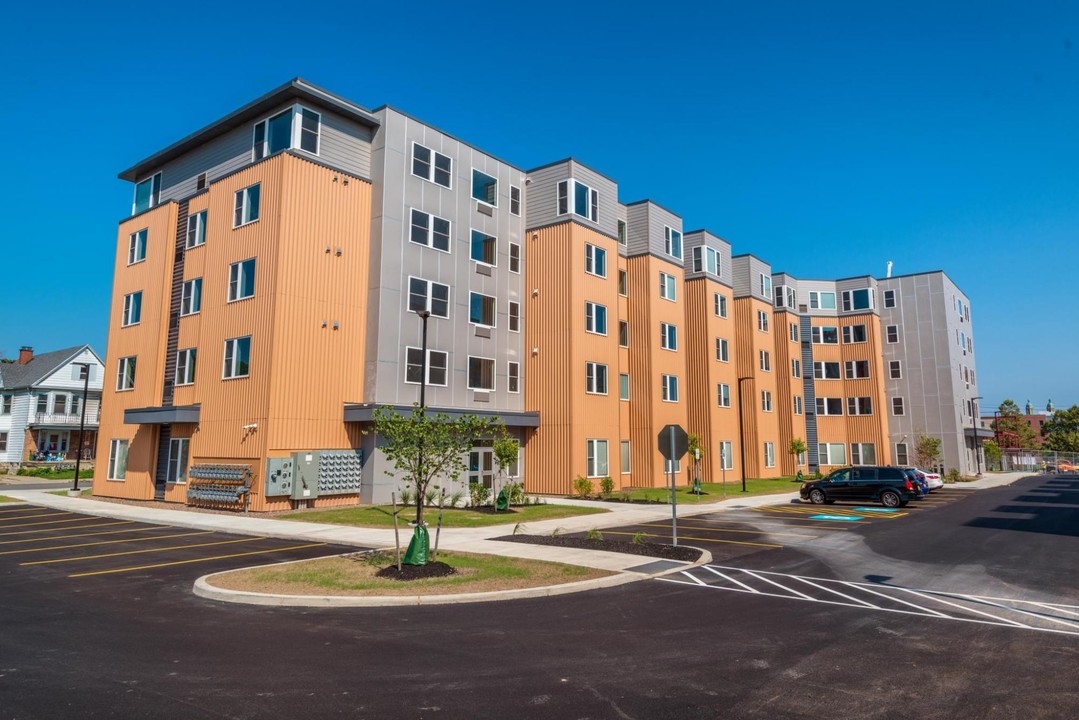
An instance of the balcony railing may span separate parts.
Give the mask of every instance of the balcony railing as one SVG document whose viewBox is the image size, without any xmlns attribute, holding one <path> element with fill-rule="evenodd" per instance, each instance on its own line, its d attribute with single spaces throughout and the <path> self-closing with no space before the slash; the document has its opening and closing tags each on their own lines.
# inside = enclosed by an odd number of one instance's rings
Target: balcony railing
<svg viewBox="0 0 1079 720">
<path fill-rule="evenodd" d="M 32 424 L 37 425 L 51 425 L 72 426 L 77 427 L 80 423 L 80 415 L 40 413 L 36 413 Z M 96 427 L 99 422 L 98 413 L 87 413 L 85 419 L 86 427 Z"/>
</svg>

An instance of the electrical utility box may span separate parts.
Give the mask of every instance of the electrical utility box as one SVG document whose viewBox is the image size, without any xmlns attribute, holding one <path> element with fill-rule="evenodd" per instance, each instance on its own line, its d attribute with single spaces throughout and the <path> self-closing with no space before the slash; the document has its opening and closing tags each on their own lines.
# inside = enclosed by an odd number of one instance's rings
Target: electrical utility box
<svg viewBox="0 0 1079 720">
<path fill-rule="evenodd" d="M 265 497 L 291 496 L 293 484 L 293 468 L 294 464 L 292 456 L 284 458 L 271 458 L 267 460 L 267 468 L 265 484 Z"/>
<path fill-rule="evenodd" d="M 292 454 L 294 467 L 292 489 L 290 497 L 295 500 L 306 500 L 318 498 L 318 483 L 319 451 L 306 451 Z"/>
</svg>

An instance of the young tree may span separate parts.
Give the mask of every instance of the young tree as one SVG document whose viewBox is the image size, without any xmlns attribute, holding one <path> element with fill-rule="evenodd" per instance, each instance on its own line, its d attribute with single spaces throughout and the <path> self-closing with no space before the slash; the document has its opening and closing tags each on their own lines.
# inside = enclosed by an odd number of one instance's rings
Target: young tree
<svg viewBox="0 0 1079 720">
<path fill-rule="evenodd" d="M 805 442 L 802 438 L 794 438 L 790 440 L 788 451 L 793 457 L 794 455 L 796 467 L 798 456 L 807 451 L 807 446 Z"/>
<path fill-rule="evenodd" d="M 914 449 L 914 456 L 918 467 L 927 470 L 934 467 L 940 458 L 941 439 L 920 433 Z"/>
<path fill-rule="evenodd" d="M 998 408 L 999 417 L 993 422 L 993 428 L 1001 440 L 1000 444 L 1005 447 L 1029 449 L 1040 446 L 1041 442 L 1034 430 L 1027 422 L 1019 406 L 1012 399 L 1006 399 Z"/>
<path fill-rule="evenodd" d="M 700 473 L 700 461 L 705 455 L 705 448 L 699 435 L 690 433 L 687 440 L 687 454 L 693 459 L 695 472 L 694 476 L 695 481 L 699 481 Z"/>
<path fill-rule="evenodd" d="M 1067 409 L 1057 410 L 1051 418 L 1045 422 L 1042 428 L 1042 433 L 1045 447 L 1053 451 L 1079 453 L 1079 405 L 1075 405 Z"/>
<path fill-rule="evenodd" d="M 1003 454 L 998 444 L 992 440 L 985 440 L 982 445 L 986 463 L 991 466 L 999 464 L 1002 458 Z"/>
<path fill-rule="evenodd" d="M 502 432 L 494 440 L 492 446 L 495 462 L 498 468 L 500 481 L 510 466 L 518 461 L 520 445 L 518 441 L 505 433 L 505 429 L 503 427 Z M 497 503 L 497 492 L 493 493 L 495 497 L 494 503 Z"/>
</svg>

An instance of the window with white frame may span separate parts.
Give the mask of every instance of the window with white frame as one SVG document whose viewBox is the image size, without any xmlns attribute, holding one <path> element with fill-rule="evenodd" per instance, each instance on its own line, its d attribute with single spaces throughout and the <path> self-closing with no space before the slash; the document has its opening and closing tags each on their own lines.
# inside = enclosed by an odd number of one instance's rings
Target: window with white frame
<svg viewBox="0 0 1079 720">
<path fill-rule="evenodd" d="M 144 228 L 129 235 L 129 246 L 127 264 L 130 265 L 145 260 L 147 250 L 148 230 Z"/>
<path fill-rule="evenodd" d="M 587 464 L 586 473 L 589 478 L 599 477 L 601 478 L 609 475 L 608 462 L 608 441 L 604 439 L 588 439 L 586 442 L 586 452 Z"/>
<path fill-rule="evenodd" d="M 717 403 L 719 407 L 730 408 L 731 404 L 730 385 L 721 383 L 717 385 Z"/>
<path fill-rule="evenodd" d="M 905 415 L 905 406 L 903 397 L 894 397 L 892 400 L 892 414 L 896 416 L 901 416 Z"/>
<path fill-rule="evenodd" d="M 476 200 L 492 206 L 497 206 L 497 179 L 479 170 L 473 168 L 472 173 L 472 197 Z"/>
<path fill-rule="evenodd" d="M 234 210 L 233 227 L 237 228 L 259 220 L 260 213 L 260 184 L 255 184 L 235 192 L 234 199 Z"/>
<path fill-rule="evenodd" d="M 406 347 L 406 359 L 405 384 L 420 384 L 424 379 L 424 371 L 426 367 L 426 385 L 443 386 L 448 385 L 448 352 L 428 349 L 427 354 L 427 361 L 424 365 L 424 357 L 422 348 Z"/>
<path fill-rule="evenodd" d="M 255 291 L 255 258 L 251 258 L 230 265 L 228 298 L 230 302 L 252 297 Z"/>
<path fill-rule="evenodd" d="M 814 379 L 840 379 L 840 362 L 814 362 Z"/>
<path fill-rule="evenodd" d="M 869 310 L 873 308 L 873 291 L 870 287 L 842 292 L 842 304 L 844 312 L 851 312 Z"/>
<path fill-rule="evenodd" d="M 471 260 L 484 264 L 492 266 L 496 266 L 497 248 L 497 242 L 496 238 L 476 230 L 471 230 L 470 256 Z"/>
<path fill-rule="evenodd" d="M 119 358 L 118 365 L 116 391 L 130 390 L 134 388 L 135 382 L 136 368 L 137 360 L 136 356 L 125 357 Z"/>
<path fill-rule="evenodd" d="M 764 332 L 769 332 L 769 322 L 768 313 L 763 311 L 757 311 L 758 319 L 758 330 Z"/>
<path fill-rule="evenodd" d="M 820 416 L 839 416 L 843 415 L 843 399 L 836 397 L 815 397 L 816 414 Z"/>
<path fill-rule="evenodd" d="M 629 347 L 629 325 L 628 321 L 620 320 L 619 323 L 619 347 Z"/>
<path fill-rule="evenodd" d="M 715 249 L 707 246 L 698 246 L 693 249 L 693 266 L 694 272 L 706 272 L 712 275 L 719 276 L 721 273 L 721 261 L 719 252 Z"/>
<path fill-rule="evenodd" d="M 587 332 L 603 335 L 607 335 L 607 310 L 606 306 L 590 302 L 586 302 L 586 319 L 585 328 Z"/>
<path fill-rule="evenodd" d="M 620 443 L 620 456 L 621 474 L 627 474 L 631 473 L 631 441 L 627 440 L 622 440 Z"/>
<path fill-rule="evenodd" d="M 37 395 L 36 412 L 39 414 L 47 414 L 49 411 L 49 393 L 42 393 Z"/>
<path fill-rule="evenodd" d="M 836 294 L 833 292 L 819 291 L 809 291 L 809 305 L 810 309 L 836 309 Z"/>
<path fill-rule="evenodd" d="M 896 290 L 885 290 L 883 293 L 883 302 L 885 308 L 896 308 Z"/>
<path fill-rule="evenodd" d="M 512 215 L 519 216 L 521 215 L 521 191 L 519 187 L 515 186 L 510 186 L 510 212 Z"/>
<path fill-rule="evenodd" d="M 124 295 L 124 302 L 122 318 L 122 326 L 126 326 L 138 324 L 141 320 L 142 291 Z"/>
<path fill-rule="evenodd" d="M 677 327 L 672 324 L 666 323 L 661 323 L 661 348 L 674 351 L 677 350 Z"/>
<path fill-rule="evenodd" d="M 133 215 L 140 213 L 158 205 L 160 201 L 162 174 L 159 172 L 146 179 L 136 183 L 134 190 L 134 195 L 132 211 Z"/>
<path fill-rule="evenodd" d="M 764 444 L 764 453 L 765 467 L 770 468 L 775 466 L 775 454 L 774 443 L 770 441 L 766 441 Z"/>
<path fill-rule="evenodd" d="M 63 415 L 67 414 L 67 403 L 68 395 L 59 393 L 54 395 L 54 399 L 53 414 L 59 415 Z"/>
<path fill-rule="evenodd" d="M 0 452 L 6 452 L 8 448 L 8 439 L 9 433 L 5 431 L 6 432 L 0 432 Z"/>
<path fill-rule="evenodd" d="M 410 229 L 409 238 L 410 242 L 429 247 L 445 252 L 450 252 L 450 245 L 451 225 L 450 221 L 416 209 L 411 209 L 410 218 Z"/>
<path fill-rule="evenodd" d="M 875 444 L 871 443 L 851 443 L 850 447 L 851 451 L 851 464 L 855 466 L 864 465 L 876 465 L 876 459 Z"/>
<path fill-rule="evenodd" d="M 801 361 L 797 359 L 791 359 L 792 373 L 792 377 L 797 378 L 801 378 Z"/>
<path fill-rule="evenodd" d="M 520 366 L 519 362 L 509 361 L 507 369 L 507 391 L 511 393 L 520 393 Z"/>
<path fill-rule="evenodd" d="M 665 225 L 664 230 L 664 247 L 666 254 L 676 258 L 681 261 L 683 257 L 682 244 L 682 234 L 680 231 Z"/>
<path fill-rule="evenodd" d="M 867 342 L 867 330 L 864 324 L 848 326 L 842 327 L 842 333 L 843 343 L 847 344 L 858 343 L 863 343 Z"/>
<path fill-rule="evenodd" d="M 449 305 L 450 289 L 448 285 L 416 277 L 409 276 L 408 308 L 410 312 L 420 312 L 426 310 L 434 317 L 449 318 Z"/>
<path fill-rule="evenodd" d="M 846 458 L 845 447 L 843 443 L 818 443 L 819 461 L 821 465 L 834 466 L 841 466 L 846 465 Z"/>
<path fill-rule="evenodd" d="M 722 362 L 729 362 L 729 343 L 727 339 L 717 337 L 715 340 L 716 352 L 716 360 Z"/>
<path fill-rule="evenodd" d="M 664 374 L 661 377 L 661 397 L 664 402 L 678 402 L 678 376 Z"/>
<path fill-rule="evenodd" d="M 870 361 L 860 360 L 844 362 L 846 379 L 865 379 L 870 377 Z"/>
<path fill-rule="evenodd" d="M 222 376 L 224 379 L 245 377 L 249 376 L 250 364 L 251 336 L 232 338 L 225 340 L 223 359 L 223 372 Z"/>
<path fill-rule="evenodd" d="M 770 275 L 763 273 L 759 273 L 759 294 L 770 301 L 772 300 L 772 279 Z"/>
<path fill-rule="evenodd" d="M 452 159 L 449 157 L 417 143 L 413 143 L 412 150 L 412 174 L 429 181 L 447 188 L 452 186 Z"/>
<path fill-rule="evenodd" d="M 788 286 L 782 285 L 774 287 L 774 303 L 776 307 L 796 308 L 796 294 L 794 289 Z"/>
<path fill-rule="evenodd" d="M 909 464 L 908 455 L 908 447 L 906 443 L 896 443 L 895 448 L 896 464 L 900 466 L 905 466 Z"/>
<path fill-rule="evenodd" d="M 608 366 L 604 364 L 592 362 L 586 362 L 586 392 L 590 394 L 600 394 L 604 395 L 608 394 Z"/>
<path fill-rule="evenodd" d="M 557 215 L 563 215 L 572 213 L 595 222 L 598 220 L 598 191 L 587 186 L 575 180 L 571 179 L 559 182 L 557 188 Z"/>
<path fill-rule="evenodd" d="M 790 340 L 795 343 L 799 342 L 800 338 L 799 326 L 798 323 L 790 323 Z"/>
<path fill-rule="evenodd" d="M 619 244 L 625 246 L 627 243 L 627 223 L 623 220 L 617 220 L 617 238 Z"/>
<path fill-rule="evenodd" d="M 606 261 L 606 250 L 586 242 L 585 247 L 585 271 L 590 274 L 605 278 L 607 276 Z"/>
<path fill-rule="evenodd" d="M 510 332 L 520 332 L 520 304 L 515 301 L 510 301 L 508 305 L 508 328 Z"/>
<path fill-rule="evenodd" d="M 719 317 L 724 318 L 728 317 L 727 310 L 727 297 L 720 293 L 714 293 L 714 314 Z"/>
<path fill-rule="evenodd" d="M 799 395 L 795 395 L 793 398 L 794 415 L 803 415 L 803 398 Z"/>
<path fill-rule="evenodd" d="M 626 270 L 619 269 L 618 272 L 618 294 L 623 297 L 628 296 L 628 274 Z"/>
<path fill-rule="evenodd" d="M 681 471 L 681 460 L 679 459 L 674 461 L 672 471 L 672 463 L 669 459 L 664 461 L 664 473 L 667 474 L 672 472 L 676 474 Z"/>
<path fill-rule="evenodd" d="M 9 393 L 0 395 L 0 415 L 10 415 L 12 411 L 13 399 L 13 395 Z"/>
<path fill-rule="evenodd" d="M 185 249 L 191 249 L 205 244 L 207 211 L 204 210 L 199 212 L 189 215 L 187 221 L 187 229 L 185 245 Z"/>
<path fill-rule="evenodd" d="M 726 470 L 733 470 L 733 462 L 732 441 L 721 441 L 719 445 L 720 451 L 721 469 Z"/>
<path fill-rule="evenodd" d="M 898 325 L 888 325 L 886 328 L 886 341 L 890 344 L 895 344 L 899 342 L 899 329 Z"/>
<path fill-rule="evenodd" d="M 309 109 L 296 105 L 255 124 L 253 130 L 253 159 L 258 160 L 282 150 L 297 148 L 312 154 L 318 155 L 321 124 L 321 114 Z"/>
<path fill-rule="evenodd" d="M 760 350 L 759 353 L 760 369 L 763 371 L 770 372 L 771 370 L 770 355 L 769 351 L 764 350 Z"/>
<path fill-rule="evenodd" d="M 177 351 L 174 383 L 178 386 L 194 384 L 195 380 L 197 348 L 188 348 Z"/>
<path fill-rule="evenodd" d="M 182 283 L 181 290 L 180 316 L 184 316 L 194 314 L 200 312 L 201 308 L 201 300 L 202 278 L 193 278 Z"/>
<path fill-rule="evenodd" d="M 170 439 L 167 469 L 167 484 L 186 483 L 187 478 L 190 438 L 174 438 Z"/>
<path fill-rule="evenodd" d="M 494 363 L 494 359 L 472 356 L 468 356 L 468 372 L 467 385 L 468 389 L 484 391 L 493 391 L 495 388 Z"/>
<path fill-rule="evenodd" d="M 666 273 L 660 272 L 660 297 L 667 300 L 676 301 L 676 284 L 674 276 Z"/>
<path fill-rule="evenodd" d="M 124 439 L 112 439 L 110 442 L 110 449 L 107 476 L 107 480 L 126 480 L 126 475 L 128 452 L 128 440 Z"/>
<path fill-rule="evenodd" d="M 811 339 L 813 344 L 838 344 L 839 340 L 838 328 L 834 326 L 815 326 L 811 328 Z"/>
<path fill-rule="evenodd" d="M 515 243 L 509 243 L 509 271 L 513 273 L 520 274 L 521 256 L 521 248 L 519 244 Z"/>
<path fill-rule="evenodd" d="M 891 379 L 902 379 L 901 361 L 889 361 L 889 375 Z"/>
<path fill-rule="evenodd" d="M 764 389 L 761 393 L 761 403 L 762 411 L 767 412 L 772 412 L 773 409 L 772 392 Z"/>
<path fill-rule="evenodd" d="M 847 414 L 853 416 L 873 415 L 872 404 L 872 398 L 867 396 L 861 397 L 847 397 Z"/>
<path fill-rule="evenodd" d="M 619 400 L 626 401 L 630 400 L 630 376 L 626 373 L 620 373 L 619 378 Z"/>
<path fill-rule="evenodd" d="M 469 321 L 474 324 L 487 327 L 495 327 L 496 317 L 496 298 L 475 292 L 470 292 L 469 313 Z"/>
</svg>

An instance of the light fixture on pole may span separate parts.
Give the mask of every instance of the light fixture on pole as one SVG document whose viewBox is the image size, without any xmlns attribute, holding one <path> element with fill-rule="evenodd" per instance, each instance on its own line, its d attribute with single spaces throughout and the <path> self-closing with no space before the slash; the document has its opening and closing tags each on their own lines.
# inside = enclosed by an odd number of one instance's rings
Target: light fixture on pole
<svg viewBox="0 0 1079 720">
<path fill-rule="evenodd" d="M 978 404 L 979 400 L 983 399 L 983 396 L 977 396 L 971 399 L 971 410 L 973 430 L 972 445 L 976 462 L 977 476 L 982 476 L 979 450 L 978 433 L 978 420 L 979 415 Z"/>
<path fill-rule="evenodd" d="M 84 387 L 81 406 L 79 433 L 77 443 L 75 473 L 72 490 L 77 493 L 79 489 L 79 476 L 81 464 L 81 458 L 83 450 L 83 441 L 85 425 L 86 408 L 88 395 L 88 387 L 91 363 L 72 363 L 80 368 L 80 375 L 84 381 Z"/>
</svg>

